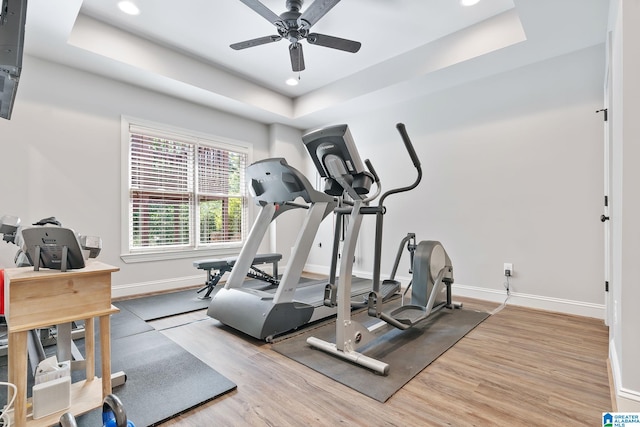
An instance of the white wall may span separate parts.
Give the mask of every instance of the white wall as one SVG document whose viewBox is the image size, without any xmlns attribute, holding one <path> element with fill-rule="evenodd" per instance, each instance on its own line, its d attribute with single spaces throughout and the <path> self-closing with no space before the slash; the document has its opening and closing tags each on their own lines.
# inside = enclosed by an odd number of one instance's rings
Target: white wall
<svg viewBox="0 0 640 427">
<path fill-rule="evenodd" d="M 269 128 L 265 125 L 166 96 L 31 57 L 25 56 L 23 70 L 11 121 L 0 120 L 0 134 L 2 150 L 0 213 L 20 216 L 25 225 L 48 216 L 56 216 L 63 224 L 83 234 L 102 236 L 103 248 L 99 260 L 122 269 L 113 276 L 114 295 L 137 293 L 203 283 L 206 275 L 192 267 L 192 259 L 126 264 L 120 259 L 120 182 L 121 176 L 120 153 L 120 115 L 130 116 L 215 136 L 247 142 L 253 145 L 253 160 L 269 156 Z M 265 251 L 270 247 L 267 236 Z"/>
<path fill-rule="evenodd" d="M 603 241 L 602 226 L 598 219 L 601 212 L 603 172 L 602 157 L 603 118 L 594 112 L 602 106 L 603 93 L 604 45 L 588 49 L 399 104 L 371 114 L 344 117 L 344 123 L 348 123 L 363 158 L 370 158 L 386 189 L 409 184 L 415 175 L 394 124 L 404 122 L 425 170 L 423 181 L 414 192 L 389 197 L 385 224 L 382 273 L 388 276 L 399 240 L 410 231 L 416 232 L 418 240 L 440 240 L 452 259 L 456 284 L 453 293 L 503 301 L 504 295 L 503 262 L 514 263 L 514 274 L 511 280 L 511 303 L 597 317 L 604 316 Z M 371 276 L 373 252 L 373 220 L 365 219 L 360 241 L 362 258 L 355 268 L 358 274 Z M 329 255 L 330 245 L 323 242 L 323 248 L 314 248 L 309 264 L 316 270 Z M 408 262 L 405 258 L 398 273 L 407 279 Z"/>
<path fill-rule="evenodd" d="M 286 267 L 291 255 L 291 251 L 296 241 L 297 236 L 303 224 L 305 211 L 298 209 L 286 211 L 273 222 L 270 229 L 271 243 L 270 251 L 282 254 L 282 267 Z M 269 157 L 284 157 L 289 165 L 301 171 L 305 163 L 305 154 L 301 141 L 302 131 L 279 124 L 273 124 L 269 126 L 270 132 L 270 150 Z"/>
<path fill-rule="evenodd" d="M 611 271 L 612 324 L 610 324 L 610 356 L 618 407 L 619 411 L 640 412 L 640 341 L 638 337 L 637 327 L 640 322 L 640 312 L 637 305 L 640 300 L 640 289 L 637 284 L 640 279 L 640 266 L 638 262 L 640 225 L 640 198 L 638 194 L 640 147 L 638 143 L 640 136 L 640 124 L 638 120 L 640 92 L 640 59 L 637 52 L 640 47 L 640 0 L 617 0 L 612 2 L 612 9 L 610 18 L 612 35 L 612 60 L 609 65 L 612 78 L 610 114 L 612 131 L 611 192 L 611 205 L 610 214 L 612 231 L 611 246 L 613 261 Z"/>
</svg>

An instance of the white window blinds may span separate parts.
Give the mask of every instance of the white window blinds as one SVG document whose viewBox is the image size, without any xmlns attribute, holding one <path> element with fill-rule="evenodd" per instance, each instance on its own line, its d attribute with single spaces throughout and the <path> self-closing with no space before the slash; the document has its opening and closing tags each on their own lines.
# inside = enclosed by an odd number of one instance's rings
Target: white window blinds
<svg viewBox="0 0 640 427">
<path fill-rule="evenodd" d="M 160 132 L 156 130 L 130 125 L 129 130 L 130 189 L 129 200 L 129 250 L 185 249 L 242 241 L 245 234 L 247 204 L 245 190 L 244 172 L 247 161 L 247 153 L 212 141 Z"/>
<path fill-rule="evenodd" d="M 244 173 L 246 166 L 246 154 L 239 153 L 207 146 L 199 146 L 197 155 L 198 167 L 198 195 L 200 232 L 199 241 L 204 244 L 222 241 L 226 242 L 241 241 L 244 221 Z"/>
</svg>

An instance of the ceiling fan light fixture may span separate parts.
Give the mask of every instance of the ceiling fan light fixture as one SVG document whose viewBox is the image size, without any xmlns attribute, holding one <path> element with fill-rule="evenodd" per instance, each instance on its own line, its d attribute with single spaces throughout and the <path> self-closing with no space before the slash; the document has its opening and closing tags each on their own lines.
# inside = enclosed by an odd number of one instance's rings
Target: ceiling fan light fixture
<svg viewBox="0 0 640 427">
<path fill-rule="evenodd" d="M 460 0 L 460 4 L 463 6 L 469 7 L 470 6 L 476 5 L 481 0 Z"/>
<path fill-rule="evenodd" d="M 123 12 L 130 15 L 138 15 L 140 14 L 140 10 L 136 4 L 131 1 L 126 0 L 118 2 L 118 8 Z"/>
</svg>

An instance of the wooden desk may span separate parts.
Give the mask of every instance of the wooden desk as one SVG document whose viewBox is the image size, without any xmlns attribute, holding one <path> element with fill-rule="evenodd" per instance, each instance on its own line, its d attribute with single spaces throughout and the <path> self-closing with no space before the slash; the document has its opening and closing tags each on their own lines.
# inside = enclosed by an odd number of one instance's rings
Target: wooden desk
<svg viewBox="0 0 640 427">
<path fill-rule="evenodd" d="M 8 327 L 8 369 L 9 381 L 17 386 L 17 392 L 14 406 L 15 426 L 19 427 L 57 424 L 60 416 L 66 411 L 77 415 L 101 406 L 104 398 L 111 393 L 111 370 L 110 315 L 119 311 L 111 302 L 111 273 L 120 269 L 91 259 L 89 259 L 84 269 L 63 271 L 43 269 L 36 271 L 31 267 L 5 269 L 5 315 Z M 27 335 L 29 330 L 77 321 L 85 320 L 85 338 L 86 380 L 73 383 L 71 393 L 71 408 L 37 420 L 27 417 Z M 94 320 L 99 317 L 102 381 L 96 381 L 95 370 L 95 349 Z"/>
</svg>

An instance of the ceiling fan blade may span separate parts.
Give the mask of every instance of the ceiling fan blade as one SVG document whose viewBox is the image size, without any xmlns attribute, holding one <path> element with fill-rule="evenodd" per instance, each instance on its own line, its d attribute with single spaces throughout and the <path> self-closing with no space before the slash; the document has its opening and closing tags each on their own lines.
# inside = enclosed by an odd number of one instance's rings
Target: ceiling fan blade
<svg viewBox="0 0 640 427">
<path fill-rule="evenodd" d="M 264 4 L 257 0 L 239 0 L 244 4 L 262 16 L 274 25 L 281 20 L 279 16 L 264 5 Z"/>
<path fill-rule="evenodd" d="M 292 69 L 295 72 L 303 71 L 305 68 L 303 53 L 302 46 L 300 43 L 293 43 L 289 46 Z"/>
<path fill-rule="evenodd" d="M 278 35 L 269 35 L 271 36 L 266 36 L 258 38 L 236 43 L 230 45 L 231 48 L 235 50 L 239 50 L 248 48 L 269 43 L 278 41 L 282 39 L 282 37 Z"/>
<path fill-rule="evenodd" d="M 339 2 L 341 0 L 315 0 L 302 14 L 299 19 L 302 21 L 305 21 L 301 24 L 307 28 L 312 26 Z"/>
<path fill-rule="evenodd" d="M 316 33 L 312 33 L 307 36 L 307 41 L 311 44 L 322 46 L 354 53 L 358 52 L 361 46 L 360 42 L 350 40 Z"/>
</svg>

